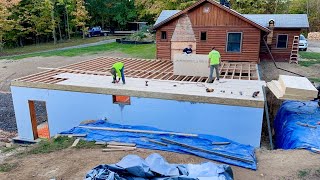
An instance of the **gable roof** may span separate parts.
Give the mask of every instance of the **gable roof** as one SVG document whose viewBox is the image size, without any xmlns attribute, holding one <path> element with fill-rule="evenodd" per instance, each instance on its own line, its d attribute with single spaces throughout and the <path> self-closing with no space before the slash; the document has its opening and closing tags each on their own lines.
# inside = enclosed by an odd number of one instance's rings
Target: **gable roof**
<svg viewBox="0 0 320 180">
<path fill-rule="evenodd" d="M 245 17 L 239 13 L 233 10 L 222 5 L 214 0 L 200 0 L 182 11 L 177 12 L 162 21 L 160 21 L 161 19 L 154 25 L 153 29 L 156 29 L 167 23 L 183 14 L 187 13 L 189 11 L 205 2 L 208 2 L 214 5 L 215 5 L 221 9 L 224 10 L 229 13 L 236 16 L 241 19 L 254 26 L 266 32 L 270 32 L 271 31 L 267 28 L 259 24 L 258 24 L 251 20 Z M 162 18 L 166 17 L 167 14 L 172 13 L 173 13 L 173 11 L 169 12 L 168 9 L 166 13 L 165 12 Z"/>
<path fill-rule="evenodd" d="M 170 17 L 176 14 L 177 13 L 178 13 L 182 10 L 163 10 L 160 14 L 155 23 L 154 26 L 165 20 Z"/>
<path fill-rule="evenodd" d="M 243 16 L 265 27 L 268 27 L 269 23 L 269 22 L 271 19 L 275 21 L 275 28 L 309 28 L 309 24 L 307 15 L 305 14 L 243 14 Z"/>
</svg>

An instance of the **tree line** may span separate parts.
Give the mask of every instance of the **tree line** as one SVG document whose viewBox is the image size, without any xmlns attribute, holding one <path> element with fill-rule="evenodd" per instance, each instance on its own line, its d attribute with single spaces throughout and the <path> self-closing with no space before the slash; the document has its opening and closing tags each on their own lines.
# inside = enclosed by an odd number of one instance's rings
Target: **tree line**
<svg viewBox="0 0 320 180">
<path fill-rule="evenodd" d="M 184 9 L 197 1 L 195 0 L 1 0 L 0 5 L 0 51 L 4 47 L 14 47 L 23 46 L 26 44 L 34 44 L 51 41 L 56 42 L 70 39 L 75 36 L 79 36 L 82 32 L 86 32 L 90 26 L 100 26 L 105 29 L 112 28 L 122 30 L 126 28 L 127 22 L 136 21 L 145 21 L 152 25 L 162 10 L 167 9 Z M 230 0 L 231 8 L 241 13 L 261 14 L 263 13 L 270 14 L 279 13 L 277 14 L 288 13 L 304 13 L 308 14 L 311 31 L 320 31 L 320 0 Z"/>
</svg>

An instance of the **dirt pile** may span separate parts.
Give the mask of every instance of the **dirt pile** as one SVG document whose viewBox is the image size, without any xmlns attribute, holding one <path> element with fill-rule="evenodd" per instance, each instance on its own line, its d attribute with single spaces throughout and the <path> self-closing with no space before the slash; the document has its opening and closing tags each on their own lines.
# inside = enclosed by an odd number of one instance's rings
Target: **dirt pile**
<svg viewBox="0 0 320 180">
<path fill-rule="evenodd" d="M 320 32 L 310 32 L 308 35 L 308 39 L 313 40 L 320 40 Z"/>
</svg>

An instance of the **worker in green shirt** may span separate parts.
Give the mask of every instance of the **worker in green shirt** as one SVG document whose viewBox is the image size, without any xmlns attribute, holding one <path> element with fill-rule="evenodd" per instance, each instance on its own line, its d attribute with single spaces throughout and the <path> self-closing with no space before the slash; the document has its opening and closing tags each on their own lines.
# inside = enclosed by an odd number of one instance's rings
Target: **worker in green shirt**
<svg viewBox="0 0 320 180">
<path fill-rule="evenodd" d="M 112 76 L 113 76 L 113 80 L 112 83 L 118 83 L 120 80 L 121 77 L 123 84 L 125 84 L 124 67 L 124 63 L 120 62 L 118 62 L 114 64 L 113 65 L 110 72 L 111 72 Z M 119 78 L 117 81 L 117 74 Z"/>
<path fill-rule="evenodd" d="M 213 81 L 213 72 L 215 68 L 216 74 L 216 78 L 218 82 L 219 80 L 219 66 L 221 62 L 220 58 L 221 58 L 220 54 L 216 49 L 215 51 L 215 47 L 213 47 L 211 52 L 209 53 L 208 58 L 209 58 L 208 63 L 208 68 L 210 68 L 210 71 L 208 83 L 212 83 Z"/>
</svg>

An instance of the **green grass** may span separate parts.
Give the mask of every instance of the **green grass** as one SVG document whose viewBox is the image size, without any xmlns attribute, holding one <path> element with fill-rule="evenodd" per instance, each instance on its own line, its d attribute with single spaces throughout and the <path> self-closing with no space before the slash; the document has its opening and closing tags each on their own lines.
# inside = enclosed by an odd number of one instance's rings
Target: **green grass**
<svg viewBox="0 0 320 180">
<path fill-rule="evenodd" d="M 1 152 L 4 153 L 10 152 L 16 149 L 16 147 L 14 146 L 10 147 L 1 149 Z"/>
<path fill-rule="evenodd" d="M 299 61 L 299 64 L 303 66 L 308 67 L 316 64 L 320 64 L 320 53 L 312 52 L 299 52 L 300 55 L 302 59 L 304 59 L 303 61 Z"/>
<path fill-rule="evenodd" d="M 95 54 L 105 52 L 118 52 L 126 54 L 132 56 L 130 57 L 138 58 L 151 59 L 155 58 L 155 44 L 147 44 L 137 45 L 125 44 L 115 43 L 112 43 L 108 44 L 94 46 L 81 48 L 66 50 L 60 50 L 49 52 L 39 53 L 35 53 L 24 55 L 9 57 L 5 59 L 11 59 L 15 60 L 32 57 L 40 56 L 44 57 L 57 56 L 62 56 L 69 57 L 78 56 L 86 54 Z"/>
<path fill-rule="evenodd" d="M 105 36 L 107 37 L 101 36 L 103 37 L 96 37 L 81 39 L 83 38 L 77 37 L 73 38 L 69 40 L 66 40 L 59 42 L 55 45 L 54 46 L 53 42 L 47 43 L 43 43 L 36 45 L 28 45 L 23 47 L 4 49 L 3 52 L 0 52 L 0 55 L 5 56 L 15 55 L 29 53 L 37 52 L 41 51 L 52 50 L 54 49 L 67 47 L 79 45 L 84 44 L 92 43 L 110 39 L 120 38 L 122 37 L 109 36 Z"/>
<path fill-rule="evenodd" d="M 305 59 L 309 59 L 320 60 L 320 53 L 312 52 L 299 52 L 299 53 L 301 57 L 301 58 Z"/>
<path fill-rule="evenodd" d="M 298 172 L 298 176 L 300 179 L 304 178 L 310 174 L 310 169 L 306 169 L 302 170 L 299 170 Z"/>
<path fill-rule="evenodd" d="M 71 147 L 76 138 L 73 137 L 71 138 L 64 136 L 59 136 L 59 137 L 49 140 L 44 139 L 37 144 L 29 150 L 21 153 L 18 155 L 22 157 L 26 155 L 37 154 L 45 154 L 61 150 L 66 149 Z M 101 146 L 97 145 L 95 145 L 95 142 L 80 140 L 75 148 L 80 149 L 86 149 L 101 148 Z"/>
<path fill-rule="evenodd" d="M 59 136 L 59 137 L 56 138 L 51 140 L 43 140 L 38 143 L 40 144 L 35 145 L 32 149 L 26 152 L 26 154 L 43 154 L 52 152 L 60 150 L 65 149 L 71 146 L 75 139 L 76 138 L 71 138 Z"/>
<path fill-rule="evenodd" d="M 320 82 L 320 78 L 310 78 L 308 79 L 312 82 Z"/>
<path fill-rule="evenodd" d="M 13 164 L 7 163 L 2 163 L 4 164 L 0 164 L 0 172 L 9 172 L 17 167 L 19 165 L 16 163 L 11 163 Z"/>
</svg>

